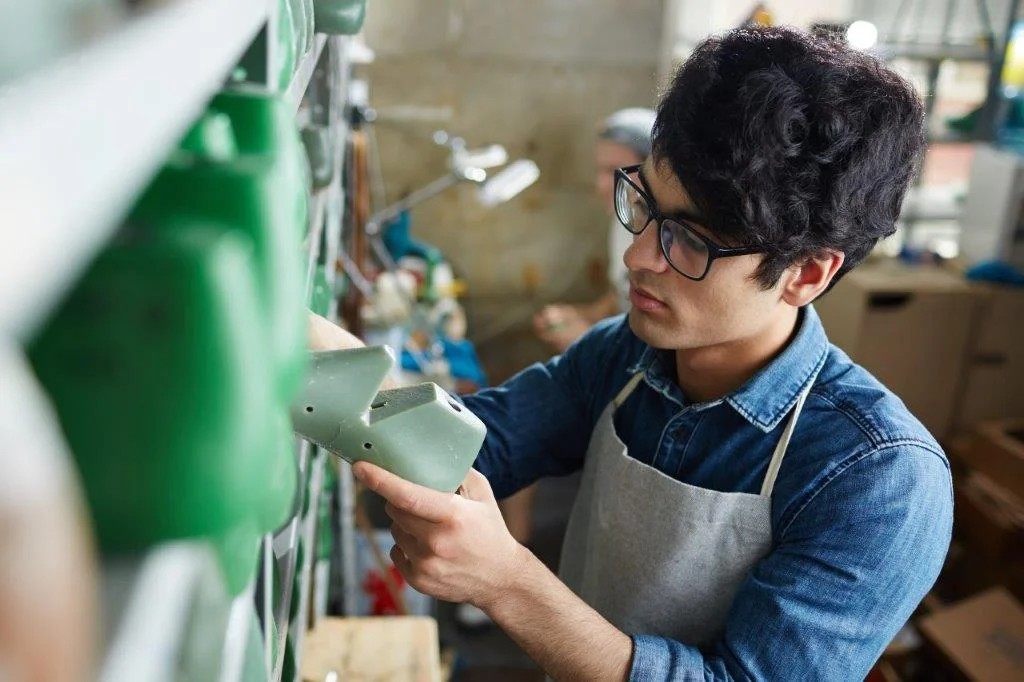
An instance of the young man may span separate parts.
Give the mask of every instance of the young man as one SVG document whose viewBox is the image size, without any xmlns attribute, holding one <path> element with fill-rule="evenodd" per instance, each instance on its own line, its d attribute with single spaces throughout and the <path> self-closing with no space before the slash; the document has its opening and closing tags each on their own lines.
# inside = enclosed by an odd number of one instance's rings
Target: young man
<svg viewBox="0 0 1024 682">
<path fill-rule="evenodd" d="M 623 257 L 632 240 L 630 234 L 623 229 L 614 212 L 614 186 L 615 170 L 621 167 L 642 164 L 651 153 L 653 126 L 656 114 L 652 109 L 632 107 L 617 111 L 603 121 L 599 127 L 594 152 L 596 175 L 594 193 L 612 220 L 608 244 L 609 263 L 608 267 L 609 291 L 599 299 L 586 304 L 554 304 L 546 306 L 534 316 L 534 328 L 536 335 L 556 352 L 562 353 L 592 326 L 601 320 L 625 311 L 629 308 L 628 295 L 629 284 Z"/>
<path fill-rule="evenodd" d="M 604 321 L 559 357 L 464 401 L 490 428 L 485 446 L 458 496 L 422 489 L 362 462 L 355 474 L 388 500 L 396 544 L 391 558 L 415 588 L 442 599 L 474 603 L 490 615 L 554 678 L 577 680 L 786 679 L 861 680 L 935 580 L 949 544 L 953 496 L 947 460 L 936 442 L 895 396 L 828 342 L 811 302 L 867 255 L 878 239 L 891 234 L 906 189 L 924 148 L 922 105 L 909 85 L 874 59 L 837 44 L 785 29 L 741 29 L 703 43 L 680 69 L 659 106 L 652 157 L 640 168 L 619 169 L 616 181 L 616 213 L 635 238 L 626 255 L 632 307 L 627 317 Z M 566 539 L 559 580 L 508 535 L 494 501 L 541 478 L 583 468 L 583 481 Z"/>
</svg>

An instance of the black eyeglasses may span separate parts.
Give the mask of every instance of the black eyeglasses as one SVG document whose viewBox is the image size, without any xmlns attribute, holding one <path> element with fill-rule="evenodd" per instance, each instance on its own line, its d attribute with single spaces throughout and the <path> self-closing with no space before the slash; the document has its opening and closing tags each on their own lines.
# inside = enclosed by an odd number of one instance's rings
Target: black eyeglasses
<svg viewBox="0 0 1024 682">
<path fill-rule="evenodd" d="M 635 175 L 639 181 L 642 164 L 616 169 L 615 174 L 614 206 L 617 218 L 628 231 L 635 235 L 640 235 L 653 220 L 657 222 L 662 253 L 671 267 L 683 276 L 698 282 L 705 278 L 714 260 L 721 258 L 762 253 L 765 248 L 753 247 L 726 248 L 716 244 L 692 227 L 700 221 L 694 216 L 676 213 L 669 217 L 658 211 L 655 202 L 641 186 L 629 176 Z"/>
</svg>

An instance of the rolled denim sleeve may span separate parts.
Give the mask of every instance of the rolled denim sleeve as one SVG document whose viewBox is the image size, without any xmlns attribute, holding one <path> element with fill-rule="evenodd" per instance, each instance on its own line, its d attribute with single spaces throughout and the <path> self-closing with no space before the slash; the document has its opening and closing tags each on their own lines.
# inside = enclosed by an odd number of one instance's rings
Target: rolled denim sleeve
<svg viewBox="0 0 1024 682">
<path fill-rule="evenodd" d="M 759 562 L 736 596 L 722 637 L 705 650 L 665 638 L 635 635 L 631 680 L 844 680 L 863 679 L 891 639 L 908 618 L 935 581 L 948 549 L 952 527 L 952 484 L 945 456 L 924 445 L 902 442 L 850 457 L 843 470 L 807 493 L 777 538 L 778 543 L 769 555 Z"/>
<path fill-rule="evenodd" d="M 499 386 L 462 398 L 463 403 L 485 423 L 488 433 L 474 467 L 486 476 L 499 499 L 510 495 L 543 477 L 569 474 L 582 466 L 593 426 L 604 405 L 609 401 L 610 376 L 618 376 L 624 373 L 630 349 L 623 341 L 629 334 L 623 319 L 613 319 L 598 324 L 562 354 L 546 362 L 532 365 Z"/>
</svg>

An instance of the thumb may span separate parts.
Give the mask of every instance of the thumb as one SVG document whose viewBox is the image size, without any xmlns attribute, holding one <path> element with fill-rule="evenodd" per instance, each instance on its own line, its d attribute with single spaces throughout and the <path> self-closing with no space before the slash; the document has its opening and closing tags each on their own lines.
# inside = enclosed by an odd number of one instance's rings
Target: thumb
<svg viewBox="0 0 1024 682">
<path fill-rule="evenodd" d="M 462 496 L 474 501 L 484 501 L 493 500 L 494 496 L 489 481 L 485 476 L 475 469 L 471 468 L 464 479 L 460 489 Z"/>
</svg>

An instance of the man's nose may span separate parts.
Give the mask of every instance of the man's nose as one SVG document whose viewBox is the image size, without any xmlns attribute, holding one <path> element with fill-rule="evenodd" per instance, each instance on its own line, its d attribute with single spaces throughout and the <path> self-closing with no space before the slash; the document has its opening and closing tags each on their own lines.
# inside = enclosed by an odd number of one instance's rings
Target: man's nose
<svg viewBox="0 0 1024 682">
<path fill-rule="evenodd" d="M 648 271 L 658 273 L 664 272 L 668 266 L 658 243 L 658 226 L 653 219 L 639 235 L 633 235 L 633 241 L 625 252 L 623 259 L 628 271 Z"/>
</svg>

